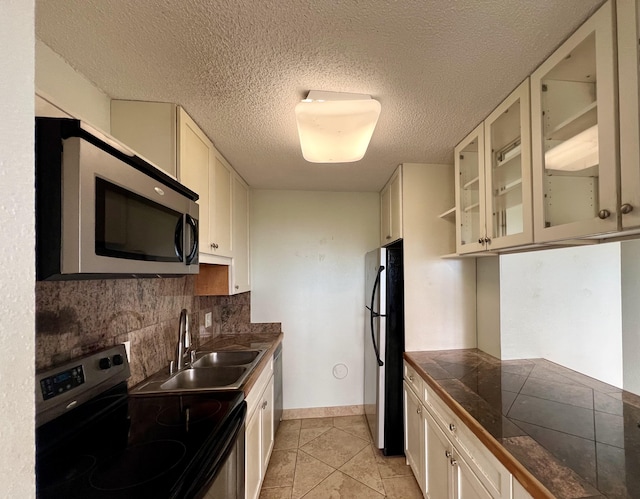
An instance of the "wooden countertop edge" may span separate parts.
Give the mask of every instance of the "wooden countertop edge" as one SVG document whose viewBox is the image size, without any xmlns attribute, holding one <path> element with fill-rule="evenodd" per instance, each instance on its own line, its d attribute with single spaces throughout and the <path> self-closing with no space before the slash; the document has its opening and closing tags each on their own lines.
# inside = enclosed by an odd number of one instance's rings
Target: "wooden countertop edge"
<svg viewBox="0 0 640 499">
<path fill-rule="evenodd" d="M 283 333 L 281 332 L 273 342 L 273 343 L 256 366 L 252 373 L 242 387 L 245 399 L 248 395 L 255 383 L 257 381 L 268 362 L 272 358 L 277 346 L 281 344 L 283 340 Z"/>
<path fill-rule="evenodd" d="M 534 498 L 539 498 L 556 499 L 554 495 L 529 471 L 473 417 L 440 386 L 437 381 L 422 369 L 419 364 L 410 357 L 410 352 L 404 352 L 404 358 L 416 371 L 421 377 L 440 397 L 447 405 L 466 425 Z"/>
</svg>

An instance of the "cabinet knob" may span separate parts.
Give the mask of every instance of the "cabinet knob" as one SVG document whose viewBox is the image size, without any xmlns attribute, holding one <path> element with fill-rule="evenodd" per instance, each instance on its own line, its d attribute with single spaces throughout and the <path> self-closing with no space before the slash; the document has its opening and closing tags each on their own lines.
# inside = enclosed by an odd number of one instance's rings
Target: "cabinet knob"
<svg viewBox="0 0 640 499">
<path fill-rule="evenodd" d="M 627 202 L 620 207 L 621 214 L 627 214 L 633 211 L 633 206 Z"/>
<path fill-rule="evenodd" d="M 391 239 L 391 237 L 392 236 L 388 235 L 386 237 L 387 240 Z"/>
<path fill-rule="evenodd" d="M 456 429 L 456 425 L 453 423 L 452 422 L 449 426 L 450 431 L 455 431 Z"/>
<path fill-rule="evenodd" d="M 238 290 L 239 289 L 239 285 L 235 285 L 235 289 Z"/>
<path fill-rule="evenodd" d="M 450 461 L 451 466 L 456 466 L 457 464 L 457 460 L 452 458 Z"/>
<path fill-rule="evenodd" d="M 267 406 L 268 404 L 269 403 L 265 400 L 262 405 L 262 409 L 264 410 Z"/>
<path fill-rule="evenodd" d="M 448 450 L 446 451 L 445 452 L 445 456 L 446 458 L 450 458 L 452 457 L 452 453 Z"/>
<path fill-rule="evenodd" d="M 484 238 L 479 238 L 478 241 L 479 244 L 483 244 L 484 242 Z"/>
<path fill-rule="evenodd" d="M 487 237 L 487 238 L 484 239 L 484 241 L 486 244 L 490 244 L 491 243 L 491 239 Z"/>
<path fill-rule="evenodd" d="M 416 411 L 417 414 L 421 414 L 421 407 L 418 407 Z"/>
<path fill-rule="evenodd" d="M 610 211 L 606 209 L 603 209 L 598 212 L 598 217 L 603 220 L 607 218 L 611 215 L 611 213 Z"/>
<path fill-rule="evenodd" d="M 414 380 L 414 376 L 413 375 L 409 375 L 408 377 L 411 382 L 415 381 Z"/>
</svg>

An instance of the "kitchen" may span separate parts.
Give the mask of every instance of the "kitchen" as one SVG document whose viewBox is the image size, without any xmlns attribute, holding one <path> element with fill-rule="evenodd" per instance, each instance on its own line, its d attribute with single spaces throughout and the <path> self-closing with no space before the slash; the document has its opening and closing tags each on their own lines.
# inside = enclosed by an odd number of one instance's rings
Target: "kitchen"
<svg viewBox="0 0 640 499">
<path fill-rule="evenodd" d="M 377 245 L 377 195 L 373 192 L 349 195 L 342 193 L 325 194 L 310 192 L 258 192 L 254 200 L 263 208 L 272 207 L 271 221 L 281 219 L 289 225 L 271 227 L 252 221 L 260 232 L 252 234 L 252 245 L 257 246 L 270 239 L 269 231 L 282 231 L 287 248 L 291 248 L 292 254 L 279 252 L 281 244 L 273 240 L 264 255 L 252 254 L 254 270 L 252 289 L 252 321 L 257 322 L 282 322 L 285 333 L 291 331 L 286 348 L 303 354 L 300 365 L 315 366 L 315 372 L 329 374 L 319 380 L 315 392 L 294 381 L 288 386 L 291 408 L 299 407 L 357 405 L 360 394 L 356 378 L 346 391 L 329 372 L 335 361 L 325 365 L 320 364 L 322 356 L 304 352 L 309 344 L 332 360 L 341 355 L 354 355 L 340 360 L 353 368 L 354 376 L 358 376 L 356 367 L 360 361 L 356 352 L 360 344 L 362 327 L 352 313 L 344 313 L 339 307 L 349 305 L 339 296 L 335 296 L 335 301 L 325 302 L 325 310 L 340 311 L 332 322 L 328 322 L 322 308 L 310 308 L 309 303 L 319 296 L 326 300 L 326 291 L 335 292 L 337 285 L 349 281 L 352 287 L 342 290 L 347 296 L 354 297 L 362 293 L 361 286 L 362 277 L 350 273 L 361 272 L 361 255 Z M 320 223 L 327 223 L 326 219 L 321 219 L 305 224 L 304 214 L 318 213 L 320 206 L 333 206 L 328 222 L 335 223 L 347 217 L 337 234 L 349 234 L 354 227 L 368 227 L 368 232 L 358 235 L 350 249 L 340 246 L 329 239 L 325 239 L 326 252 L 318 251 L 319 244 L 310 245 L 310 240 L 321 242 L 326 235 L 331 235 L 332 231 L 322 230 L 313 231 L 312 227 L 321 227 Z M 318 285 L 306 296 L 291 296 L 283 286 L 277 286 L 282 296 L 275 308 L 271 300 L 260 299 L 261 294 L 272 292 L 274 286 L 274 274 L 262 275 L 254 269 L 262 267 L 264 270 L 290 272 L 297 281 L 275 281 L 292 286 L 304 286 L 311 281 Z M 310 266 L 313 256 L 318 260 L 320 255 L 325 255 L 325 262 L 341 264 L 328 274 L 319 261 L 314 266 Z M 33 341 L 26 337 L 20 344 L 20 353 Z M 376 192 L 391 172 L 387 169 L 376 189 L 371 190 Z M 16 348 L 14 336 L 6 348 L 7 353 Z M 327 326 L 336 331 L 328 343 L 326 330 Z M 343 274 L 347 277 L 344 282 L 330 278 Z M 470 120 L 475 124 L 485 116 L 486 112 Z M 299 213 L 300 219 L 289 220 L 290 213 Z M 427 349 L 428 345 L 416 344 L 413 349 Z M 294 335 L 292 331 L 305 331 L 305 337 Z M 269 268 L 259 263 L 261 259 L 272 263 Z M 293 263 L 300 261 L 299 267 L 294 273 Z M 508 91 L 518 83 L 516 78 L 511 86 L 503 90 Z M 285 379 L 292 379 L 292 373 L 285 373 Z M 12 317 L 15 311 L 8 310 L 8 317 Z M 33 369 L 32 358 L 27 370 Z M 393 161 L 406 161 L 405 156 Z M 339 344 L 334 343 L 336 338 L 342 338 Z M 22 254 L 14 255 L 10 258 L 20 258 Z M 291 315 L 291 310 L 302 311 Z M 363 300 L 351 298 L 360 304 Z M 494 101 L 485 111 L 492 109 Z M 296 255 L 297 248 L 304 251 Z M 348 334 L 356 329 L 358 334 Z M 541 54 L 538 60 L 542 60 L 545 54 Z M 463 134 L 460 129 L 457 139 Z M 24 264 L 21 268 L 27 268 L 29 264 Z M 549 51 L 556 45 L 550 44 Z M 280 259 L 274 262 L 274 256 Z M 351 261 L 346 257 L 350 254 Z"/>
</svg>

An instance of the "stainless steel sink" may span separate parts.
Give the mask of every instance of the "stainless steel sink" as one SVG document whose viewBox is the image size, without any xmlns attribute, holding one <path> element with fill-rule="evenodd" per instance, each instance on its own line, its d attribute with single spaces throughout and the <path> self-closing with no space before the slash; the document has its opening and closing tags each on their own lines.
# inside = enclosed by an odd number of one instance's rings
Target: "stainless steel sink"
<svg viewBox="0 0 640 499">
<path fill-rule="evenodd" d="M 189 368 L 179 372 L 159 386 L 163 390 L 206 390 L 214 387 L 218 388 L 233 385 L 249 371 L 246 367 L 236 366 L 225 366 L 221 367 L 213 367 L 205 369 Z"/>
<path fill-rule="evenodd" d="M 225 366 L 242 366 L 250 364 L 263 352 L 260 350 L 237 350 L 233 351 L 223 351 L 203 352 L 196 355 L 197 360 L 191 365 L 195 368 Z"/>
<path fill-rule="evenodd" d="M 132 396 L 156 393 L 175 393 L 199 391 L 214 391 L 240 389 L 248 377 L 253 371 L 266 352 L 266 349 L 205 351 L 197 352 L 195 356 L 196 360 L 186 368 L 170 374 L 167 369 L 161 370 L 129 391 Z"/>
</svg>

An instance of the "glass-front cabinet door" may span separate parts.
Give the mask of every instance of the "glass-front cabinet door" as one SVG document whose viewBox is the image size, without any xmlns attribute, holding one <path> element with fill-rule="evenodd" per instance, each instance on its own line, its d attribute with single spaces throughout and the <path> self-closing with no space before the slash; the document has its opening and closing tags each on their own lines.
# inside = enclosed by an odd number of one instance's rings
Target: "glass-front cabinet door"
<svg viewBox="0 0 640 499">
<path fill-rule="evenodd" d="M 534 238 L 536 242 L 545 242 L 604 233 L 617 230 L 618 205 L 617 200 L 617 122 L 614 30 L 612 2 L 608 2 L 585 23 L 531 75 L 532 140 L 534 215 Z"/>
<path fill-rule="evenodd" d="M 485 210 L 484 151 L 484 124 L 482 123 L 461 141 L 454 151 L 455 158 L 456 198 L 456 242 L 457 252 L 461 254 L 465 253 L 481 251 L 485 249 Z"/>
<path fill-rule="evenodd" d="M 531 154 L 529 85 L 528 78 L 488 116 L 484 123 L 485 145 L 486 249 L 493 250 L 532 242 Z"/>
</svg>

